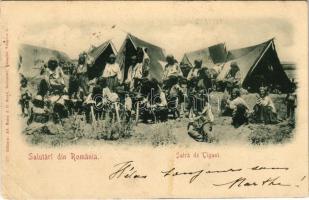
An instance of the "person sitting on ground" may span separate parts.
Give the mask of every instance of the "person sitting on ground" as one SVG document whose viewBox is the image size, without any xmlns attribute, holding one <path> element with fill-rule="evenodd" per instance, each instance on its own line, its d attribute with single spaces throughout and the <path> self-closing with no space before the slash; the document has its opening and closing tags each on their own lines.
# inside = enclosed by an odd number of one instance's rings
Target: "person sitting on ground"
<svg viewBox="0 0 309 200">
<path fill-rule="evenodd" d="M 33 105 L 30 112 L 30 116 L 27 122 L 28 125 L 32 123 L 32 122 L 43 123 L 47 123 L 49 119 L 49 112 L 48 108 L 47 108 L 42 96 L 38 95 L 36 95 L 34 99 L 32 101 L 32 105 Z"/>
<path fill-rule="evenodd" d="M 240 90 L 238 88 L 234 88 L 231 95 L 231 100 L 228 100 L 228 108 L 231 109 L 232 113 L 232 125 L 236 128 L 237 128 L 242 125 L 248 123 L 248 114 L 249 108 L 247 104 L 243 98 L 241 98 Z"/>
<path fill-rule="evenodd" d="M 234 88 L 240 88 L 241 84 L 241 82 L 242 76 L 238 65 L 237 62 L 232 62 L 230 66 L 231 66 L 231 68 L 226 77 L 224 80 L 225 86 L 230 95 L 233 89 Z"/>
<path fill-rule="evenodd" d="M 267 88 L 263 87 L 260 87 L 259 92 L 259 93 L 257 96 L 257 100 L 255 105 L 253 109 L 254 109 L 254 114 L 255 122 L 259 123 L 272 124 L 276 123 L 278 122 L 277 117 L 276 109 L 273 102 L 271 98 L 268 94 L 267 92 Z"/>
<path fill-rule="evenodd" d="M 69 111 L 67 108 L 68 103 L 69 99 L 69 98 L 66 92 L 62 95 L 58 96 L 51 96 L 49 99 L 49 103 L 53 104 L 53 108 L 52 112 L 54 117 L 53 118 L 54 123 L 62 123 L 62 119 L 67 118 L 69 115 Z"/>
<path fill-rule="evenodd" d="M 114 92 L 122 79 L 121 74 L 120 68 L 118 64 L 118 63 L 114 62 L 116 61 L 116 57 L 114 54 L 110 54 L 109 57 L 108 61 L 103 72 L 102 77 L 106 79 L 106 83 L 108 88 L 112 91 Z"/>
<path fill-rule="evenodd" d="M 179 83 L 180 81 L 184 82 L 182 80 L 178 80 L 182 78 L 174 77 L 172 77 L 170 82 L 172 86 L 171 86 L 169 90 L 166 91 L 167 96 L 169 101 L 168 102 L 168 107 L 169 111 L 173 114 L 174 119 L 180 117 L 181 108 L 180 105 L 184 100 L 184 92 L 182 87 L 181 89 L 181 84 Z"/>
<path fill-rule="evenodd" d="M 103 111 L 103 105 L 104 101 L 102 97 L 102 89 L 100 85 L 96 85 L 91 92 L 87 97 L 84 103 L 85 103 L 85 109 L 86 119 L 87 123 L 93 122 L 96 120 L 101 119 Z"/>
<path fill-rule="evenodd" d="M 106 82 L 108 81 L 103 79 L 102 84 L 103 85 L 102 94 L 104 96 L 102 96 L 105 102 L 115 103 L 116 102 L 119 100 L 119 97 L 117 93 L 116 92 L 112 92 L 107 85 L 107 83 L 104 84 L 104 80 Z"/>
<path fill-rule="evenodd" d="M 155 103 L 151 105 L 153 109 L 153 111 L 157 121 L 160 122 L 164 122 L 168 120 L 168 114 L 167 101 L 165 93 L 160 87 L 159 90 L 159 95 L 155 97 L 154 96 L 153 103 Z"/>
<path fill-rule="evenodd" d="M 212 128 L 214 120 L 214 116 L 211 109 L 211 105 L 207 102 L 204 107 L 201 113 L 197 116 L 190 118 L 190 121 L 187 128 L 188 133 L 190 137 L 199 142 L 211 142 L 214 140 L 214 136 L 212 130 Z"/>
<path fill-rule="evenodd" d="M 96 120 L 100 119 L 101 117 L 105 117 L 105 113 L 109 111 L 108 109 L 115 108 L 113 107 L 109 107 L 114 103 L 118 101 L 119 101 L 119 97 L 117 93 L 111 91 L 107 85 L 107 80 L 108 79 L 100 77 L 102 78 L 99 78 L 96 85 L 93 89 L 92 91 L 87 97 L 85 101 L 86 109 L 88 114 L 88 118 L 87 121 L 90 122 L 90 113 L 93 117 L 94 114 Z M 92 109 L 93 111 L 90 110 Z"/>
</svg>

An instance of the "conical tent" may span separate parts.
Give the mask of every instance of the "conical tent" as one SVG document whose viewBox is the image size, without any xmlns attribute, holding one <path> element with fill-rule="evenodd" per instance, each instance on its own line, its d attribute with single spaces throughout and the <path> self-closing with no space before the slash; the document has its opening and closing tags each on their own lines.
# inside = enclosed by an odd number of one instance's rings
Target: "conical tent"
<svg viewBox="0 0 309 200">
<path fill-rule="evenodd" d="M 131 34 L 128 34 L 118 53 L 117 60 L 123 72 L 123 76 L 124 80 L 126 79 L 130 62 L 131 57 L 137 54 L 137 48 L 139 47 L 143 48 L 147 48 L 147 53 L 150 59 L 150 67 L 149 71 L 151 77 L 157 79 L 158 81 L 162 81 L 163 67 L 160 62 L 165 60 L 165 54 L 163 49 L 159 47 L 148 42 L 142 40 L 136 37 Z"/>
<path fill-rule="evenodd" d="M 88 74 L 90 79 L 101 76 L 105 67 L 106 64 L 110 54 L 117 54 L 117 52 L 112 42 L 110 40 L 101 44 L 100 46 L 92 48 L 87 54 L 94 58 L 94 65 L 90 68 L 88 70 Z"/>
<path fill-rule="evenodd" d="M 66 62 L 70 62 L 71 60 L 68 56 L 68 55 L 63 52 L 55 50 L 37 46 L 26 44 L 22 44 L 19 48 L 19 56 L 20 68 L 18 69 L 20 73 L 27 77 L 35 77 L 39 75 L 41 70 L 41 67 L 46 63 L 47 63 L 50 58 L 55 58 L 60 61 L 61 60 L 65 61 Z"/>
<path fill-rule="evenodd" d="M 272 86 L 277 88 L 284 92 L 288 91 L 291 86 L 291 82 L 284 71 L 278 57 L 275 47 L 273 39 L 260 44 L 244 48 L 229 51 L 228 56 L 228 60 L 224 65 L 222 70 L 216 79 L 219 81 L 224 79 L 228 73 L 232 62 L 236 62 L 240 69 L 242 76 L 242 87 L 251 91 L 257 91 L 259 87 L 264 86 Z"/>
</svg>

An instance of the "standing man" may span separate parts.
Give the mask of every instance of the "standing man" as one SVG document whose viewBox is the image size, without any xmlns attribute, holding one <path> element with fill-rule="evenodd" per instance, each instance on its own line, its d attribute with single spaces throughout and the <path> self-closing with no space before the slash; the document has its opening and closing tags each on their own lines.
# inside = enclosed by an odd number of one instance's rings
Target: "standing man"
<svg viewBox="0 0 309 200">
<path fill-rule="evenodd" d="M 119 65 L 114 61 L 116 61 L 116 57 L 114 54 L 110 54 L 109 59 L 107 63 L 103 72 L 102 78 L 106 78 L 107 82 L 107 86 L 111 91 L 115 91 L 116 87 L 118 86 L 120 81 L 121 81 L 121 73 Z"/>
<path fill-rule="evenodd" d="M 170 82 L 170 80 L 172 77 L 176 77 L 183 76 L 182 72 L 176 60 L 175 60 L 173 55 L 168 55 L 166 58 L 167 63 L 164 70 L 163 75 L 163 82 L 165 86 L 166 89 L 168 89 L 172 86 Z"/>
<path fill-rule="evenodd" d="M 200 59 L 196 60 L 195 59 L 194 64 L 195 64 L 193 68 L 192 68 L 188 74 L 187 79 L 189 81 L 193 80 L 194 79 L 198 78 L 199 72 L 202 66 L 202 60 Z"/>
<path fill-rule="evenodd" d="M 132 91 L 137 88 L 139 83 L 141 80 L 143 76 L 143 63 L 138 61 L 136 56 L 132 56 L 131 60 L 131 64 L 128 70 L 128 74 L 127 78 L 125 82 L 129 87 L 129 90 Z"/>
<path fill-rule="evenodd" d="M 202 65 L 202 61 L 200 58 L 199 60 L 195 60 L 194 63 L 195 64 L 193 68 L 192 68 L 188 74 L 187 79 L 189 84 L 189 88 L 190 90 L 195 87 L 196 87 L 198 80 L 200 72 Z"/>
<path fill-rule="evenodd" d="M 84 53 L 79 55 L 78 64 L 77 68 L 76 69 L 76 74 L 78 82 L 80 86 L 83 90 L 85 94 L 88 94 L 88 84 L 87 86 L 88 80 L 88 76 L 87 71 L 88 73 L 86 61 L 86 55 Z"/>
<path fill-rule="evenodd" d="M 47 80 L 51 90 L 51 93 L 62 93 L 65 87 L 64 80 L 64 74 L 56 59 L 53 58 L 48 61 L 48 66 L 45 74 L 46 76 L 46 80 Z"/>
<path fill-rule="evenodd" d="M 166 57 L 166 61 L 167 63 L 165 67 L 163 76 L 163 80 L 167 80 L 172 76 L 183 76 L 182 72 L 178 64 L 174 58 L 174 56 L 173 55 L 169 55 Z"/>
</svg>

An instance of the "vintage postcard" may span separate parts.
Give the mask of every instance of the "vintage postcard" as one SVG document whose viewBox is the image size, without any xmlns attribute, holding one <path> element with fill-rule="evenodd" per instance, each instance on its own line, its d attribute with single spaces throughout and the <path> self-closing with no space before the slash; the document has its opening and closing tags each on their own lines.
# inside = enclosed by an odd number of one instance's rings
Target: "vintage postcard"
<svg viewBox="0 0 309 200">
<path fill-rule="evenodd" d="M 25 2 L 0 2 L 1 36 L 1 79 L 1 195 L 8 199 L 90 199 L 113 198 L 223 198 L 246 197 L 304 197 L 308 195 L 308 18 L 306 2 L 240 2 L 189 2 L 185 1 L 117 2 L 79 1 Z"/>
</svg>

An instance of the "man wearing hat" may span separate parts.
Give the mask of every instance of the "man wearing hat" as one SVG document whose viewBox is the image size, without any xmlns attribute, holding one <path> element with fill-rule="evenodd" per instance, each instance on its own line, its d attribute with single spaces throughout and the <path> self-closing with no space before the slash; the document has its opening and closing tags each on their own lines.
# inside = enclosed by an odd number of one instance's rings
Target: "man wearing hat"
<svg viewBox="0 0 309 200">
<path fill-rule="evenodd" d="M 109 57 L 108 61 L 103 72 L 102 77 L 106 79 L 107 84 L 108 88 L 112 91 L 116 91 L 115 90 L 121 80 L 121 73 L 119 65 L 114 61 L 116 61 L 116 57 L 114 54 L 110 54 Z"/>
</svg>

